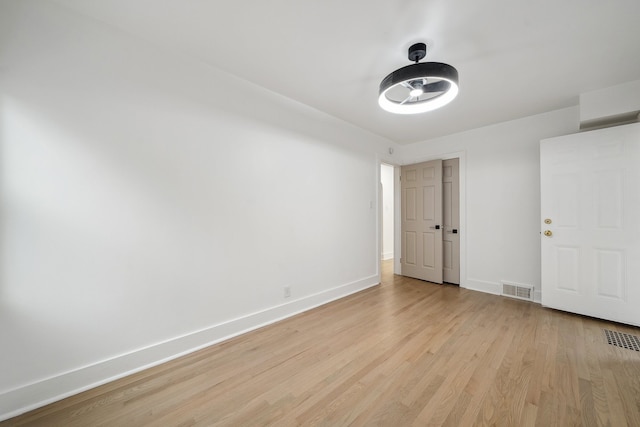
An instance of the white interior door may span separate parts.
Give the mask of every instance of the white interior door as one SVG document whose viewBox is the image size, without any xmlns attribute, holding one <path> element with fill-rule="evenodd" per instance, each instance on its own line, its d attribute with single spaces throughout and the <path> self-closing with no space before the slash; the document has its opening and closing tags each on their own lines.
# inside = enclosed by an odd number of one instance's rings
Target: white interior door
<svg viewBox="0 0 640 427">
<path fill-rule="evenodd" d="M 444 282 L 455 284 L 460 284 L 460 248 L 459 199 L 459 158 L 454 158 L 443 161 L 443 181 L 442 185 L 443 201 L 443 278 Z"/>
<path fill-rule="evenodd" d="M 443 283 L 442 226 L 442 160 L 434 160 L 429 162 L 403 166 L 401 172 L 401 211 L 402 247 L 401 266 L 403 275 L 437 283 Z"/>
<path fill-rule="evenodd" d="M 640 124 L 633 124 L 549 139 L 541 141 L 541 246 L 542 254 L 541 288 L 543 305 L 567 311 L 640 326 Z"/>
</svg>

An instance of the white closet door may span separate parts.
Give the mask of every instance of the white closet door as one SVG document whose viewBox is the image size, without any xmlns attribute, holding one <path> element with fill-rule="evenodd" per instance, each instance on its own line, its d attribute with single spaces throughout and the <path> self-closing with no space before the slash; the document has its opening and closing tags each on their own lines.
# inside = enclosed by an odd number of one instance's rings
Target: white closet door
<svg viewBox="0 0 640 427">
<path fill-rule="evenodd" d="M 549 307 L 640 326 L 640 124 L 633 124 L 549 139 L 541 141 L 541 248 L 542 263 L 541 280 L 542 304 Z"/>
</svg>

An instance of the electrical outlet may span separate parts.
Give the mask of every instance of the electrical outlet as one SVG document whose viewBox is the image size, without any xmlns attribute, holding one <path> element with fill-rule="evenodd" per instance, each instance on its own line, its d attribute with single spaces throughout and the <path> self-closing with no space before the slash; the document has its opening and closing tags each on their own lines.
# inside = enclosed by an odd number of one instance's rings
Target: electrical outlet
<svg viewBox="0 0 640 427">
<path fill-rule="evenodd" d="M 284 298 L 290 298 L 291 296 L 291 287 L 289 286 L 285 286 L 284 289 Z"/>
</svg>

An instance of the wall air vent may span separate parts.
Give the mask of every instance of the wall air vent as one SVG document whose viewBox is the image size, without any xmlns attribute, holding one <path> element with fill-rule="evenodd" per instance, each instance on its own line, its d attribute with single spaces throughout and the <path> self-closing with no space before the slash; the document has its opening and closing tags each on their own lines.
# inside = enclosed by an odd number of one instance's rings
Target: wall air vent
<svg viewBox="0 0 640 427">
<path fill-rule="evenodd" d="M 502 282 L 502 295 L 510 297 L 529 301 L 533 301 L 533 295 L 534 291 L 532 286 L 505 282 Z"/>
</svg>

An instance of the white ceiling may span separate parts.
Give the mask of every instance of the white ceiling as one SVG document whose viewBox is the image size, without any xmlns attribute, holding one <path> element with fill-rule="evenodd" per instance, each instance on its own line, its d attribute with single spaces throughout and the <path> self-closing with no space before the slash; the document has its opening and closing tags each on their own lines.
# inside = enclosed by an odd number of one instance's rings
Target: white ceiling
<svg viewBox="0 0 640 427">
<path fill-rule="evenodd" d="M 163 46 L 187 53 L 238 76 L 399 143 L 410 143 L 577 104 L 580 93 L 640 79 L 640 0 L 246 0 L 54 0 L 82 13 Z M 429 47 L 426 61 L 446 62 L 456 67 L 460 75 L 460 94 L 451 104 L 437 111 L 411 116 L 398 116 L 383 111 L 377 106 L 378 84 L 388 73 L 409 63 L 406 48 L 418 41 L 425 41 Z"/>
</svg>

